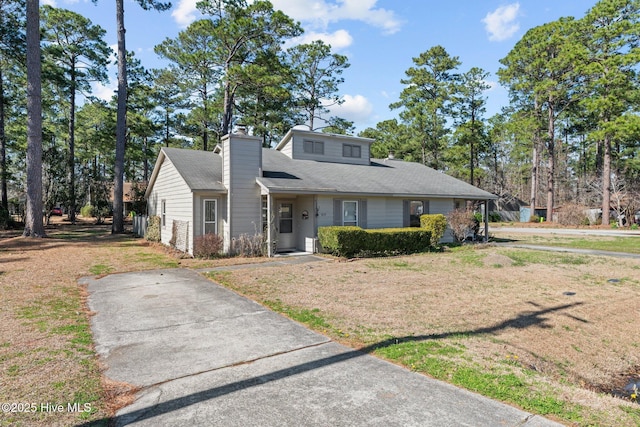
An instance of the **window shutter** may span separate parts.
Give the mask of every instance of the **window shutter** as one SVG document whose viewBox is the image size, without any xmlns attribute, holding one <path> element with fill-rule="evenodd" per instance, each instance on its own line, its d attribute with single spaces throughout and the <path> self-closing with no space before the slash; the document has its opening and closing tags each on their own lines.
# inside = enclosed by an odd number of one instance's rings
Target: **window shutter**
<svg viewBox="0 0 640 427">
<path fill-rule="evenodd" d="M 336 226 L 342 225 L 342 214 L 343 216 L 342 207 L 342 200 L 338 199 L 334 199 L 333 220 L 333 225 Z"/>
<path fill-rule="evenodd" d="M 430 207 L 429 200 L 424 200 L 423 203 L 423 213 L 426 214 L 430 214 Z"/>
<path fill-rule="evenodd" d="M 365 199 L 360 199 L 358 205 L 359 203 L 358 210 L 359 208 L 358 220 L 358 224 L 361 228 L 366 229 L 367 227 L 367 200 Z"/>
<path fill-rule="evenodd" d="M 403 200 L 403 227 L 409 227 L 410 225 L 410 203 L 412 203 L 408 200 Z"/>
</svg>

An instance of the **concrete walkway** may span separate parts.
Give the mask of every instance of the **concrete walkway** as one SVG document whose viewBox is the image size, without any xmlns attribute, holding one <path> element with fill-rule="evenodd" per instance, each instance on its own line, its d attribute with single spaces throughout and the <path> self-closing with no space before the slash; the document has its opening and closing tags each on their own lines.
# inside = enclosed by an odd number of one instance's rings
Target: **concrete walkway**
<svg viewBox="0 0 640 427">
<path fill-rule="evenodd" d="M 338 344 L 241 296 L 206 279 L 195 271 L 174 269 L 110 275 L 99 279 L 85 278 L 80 282 L 88 285 L 90 309 L 96 313 L 91 320 L 98 354 L 106 367 L 106 377 L 141 387 L 135 402 L 119 411 L 114 422 L 118 426 L 496 426 L 560 426 L 548 420 L 432 379 Z"/>
</svg>

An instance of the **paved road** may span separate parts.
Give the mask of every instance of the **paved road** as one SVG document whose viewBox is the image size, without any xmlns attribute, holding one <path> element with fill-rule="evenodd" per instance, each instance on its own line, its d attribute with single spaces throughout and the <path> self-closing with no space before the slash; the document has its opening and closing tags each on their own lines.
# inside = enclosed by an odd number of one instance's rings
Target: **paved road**
<svg viewBox="0 0 640 427">
<path fill-rule="evenodd" d="M 640 237 L 640 231 L 636 230 L 619 230 L 613 229 L 609 230 L 601 229 L 564 229 L 560 228 L 526 227 L 491 227 L 490 225 L 489 230 L 490 234 L 502 233 L 500 232 L 509 233 L 540 234 L 581 235 L 603 236 L 620 237 Z"/>
<path fill-rule="evenodd" d="M 135 402 L 119 411 L 114 422 L 118 426 L 383 426 L 560 426 L 546 419 L 426 377 L 339 344 L 211 282 L 196 272 L 182 269 L 173 269 L 110 275 L 99 279 L 85 278 L 80 282 L 88 285 L 90 309 L 96 313 L 92 318 L 92 327 L 98 352 L 110 379 L 130 383 L 141 387 Z"/>
<path fill-rule="evenodd" d="M 543 235 L 552 235 L 597 236 L 622 237 L 640 237 L 640 232 L 633 230 L 604 230 L 580 229 L 531 228 L 503 227 L 497 227 L 489 230 L 492 235 L 499 237 L 500 233 L 511 234 L 517 233 Z M 505 246 L 546 251 L 572 253 L 600 256 L 607 256 L 617 258 L 621 258 L 640 259 L 640 254 L 590 249 L 567 248 L 554 246 L 547 246 L 540 244 L 529 244 L 514 242 L 495 243 L 500 246 Z"/>
</svg>

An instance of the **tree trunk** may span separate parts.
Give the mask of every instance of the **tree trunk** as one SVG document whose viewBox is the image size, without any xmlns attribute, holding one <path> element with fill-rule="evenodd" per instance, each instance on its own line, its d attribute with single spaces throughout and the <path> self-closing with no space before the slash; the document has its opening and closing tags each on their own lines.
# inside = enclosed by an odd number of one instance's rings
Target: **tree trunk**
<svg viewBox="0 0 640 427">
<path fill-rule="evenodd" d="M 41 65 L 39 0 L 27 0 L 26 31 L 27 55 L 27 153 L 26 157 L 27 175 L 27 186 L 24 236 L 35 237 L 44 237 L 42 189 L 42 115 L 41 92 Z"/>
<path fill-rule="evenodd" d="M 603 142 L 602 185 L 602 225 L 609 225 L 610 217 L 609 213 L 610 211 L 611 187 L 611 143 L 610 136 L 606 135 Z"/>
<path fill-rule="evenodd" d="M 169 111 L 167 110 L 165 110 L 165 146 L 168 147 L 169 147 L 170 132 L 169 125 Z"/>
<path fill-rule="evenodd" d="M 149 150 L 149 142 L 148 137 L 145 136 L 143 140 L 144 142 L 144 151 L 143 172 L 143 180 L 144 182 L 148 182 L 149 170 L 149 160 L 148 156 Z"/>
<path fill-rule="evenodd" d="M 203 89 L 203 115 L 204 113 L 203 122 L 203 151 L 208 151 L 208 141 L 209 137 L 208 128 L 209 124 L 208 115 L 208 88 L 205 82 Z M 225 101 L 227 94 L 225 85 Z M 226 107 L 226 100 L 225 102 L 225 109 Z M 225 120 L 226 118 L 226 112 L 225 114 Z"/>
<path fill-rule="evenodd" d="M 548 140 L 547 144 L 548 158 L 547 183 L 547 206 L 546 221 L 552 221 L 553 217 L 555 181 L 554 178 L 555 170 L 555 124 L 554 111 L 550 100 L 548 110 Z"/>
<path fill-rule="evenodd" d="M 227 135 L 230 131 L 232 121 L 233 111 L 233 96 L 231 92 L 231 84 L 228 80 L 229 73 L 229 69 L 228 64 L 225 68 L 225 76 L 227 76 L 224 85 L 224 108 L 222 128 L 222 136 Z"/>
<path fill-rule="evenodd" d="M 4 102 L 5 103 L 4 91 L 2 70 L 0 67 L 0 163 L 1 173 L 0 171 L 1 200 L 0 205 L 3 209 L 8 210 L 8 198 L 7 181 L 8 175 L 7 171 L 6 150 L 5 120 Z"/>
<path fill-rule="evenodd" d="M 534 217 L 535 213 L 536 202 L 537 186 L 538 164 L 538 147 L 537 136 L 534 140 L 532 155 L 531 181 L 530 206 L 530 216 L 529 220 L 532 221 Z"/>
<path fill-rule="evenodd" d="M 470 152 L 470 179 L 469 183 L 474 186 L 474 165 L 475 155 L 474 151 L 475 131 L 475 112 L 472 112 L 471 119 L 471 129 Z"/>
<path fill-rule="evenodd" d="M 68 183 L 69 195 L 68 218 L 72 224 L 75 224 L 76 218 L 75 205 L 76 207 L 75 180 L 75 139 L 74 135 L 75 123 L 76 79 L 74 66 L 72 66 L 70 79 L 71 83 L 70 92 L 70 101 L 69 124 L 68 128 L 69 134 L 69 147 L 68 170 Z"/>
<path fill-rule="evenodd" d="M 127 127 L 126 120 L 127 98 L 126 54 L 125 41 L 124 11 L 123 0 L 116 0 L 117 18 L 117 38 L 118 50 L 117 54 L 118 68 L 118 89 L 117 112 L 116 145 L 114 173 L 113 217 L 112 230 L 112 234 L 120 233 L 124 232 L 123 189 L 124 167 L 124 161 L 126 142 L 126 131 Z"/>
</svg>

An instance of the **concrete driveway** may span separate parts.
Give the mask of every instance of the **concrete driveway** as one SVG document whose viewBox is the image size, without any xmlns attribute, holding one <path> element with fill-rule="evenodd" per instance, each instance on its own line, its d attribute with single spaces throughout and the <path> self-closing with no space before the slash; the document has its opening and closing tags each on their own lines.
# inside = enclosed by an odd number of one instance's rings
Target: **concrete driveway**
<svg viewBox="0 0 640 427">
<path fill-rule="evenodd" d="M 91 318 L 97 352 L 106 366 L 105 375 L 112 380 L 125 382 L 141 387 L 135 402 L 116 413 L 115 425 L 156 426 L 484 426 L 555 426 L 559 424 L 412 372 L 364 353 L 342 346 L 208 280 L 195 271 L 174 269 L 110 275 L 99 279 L 85 278 L 79 282 L 88 285 L 90 309 L 97 313 Z"/>
</svg>

